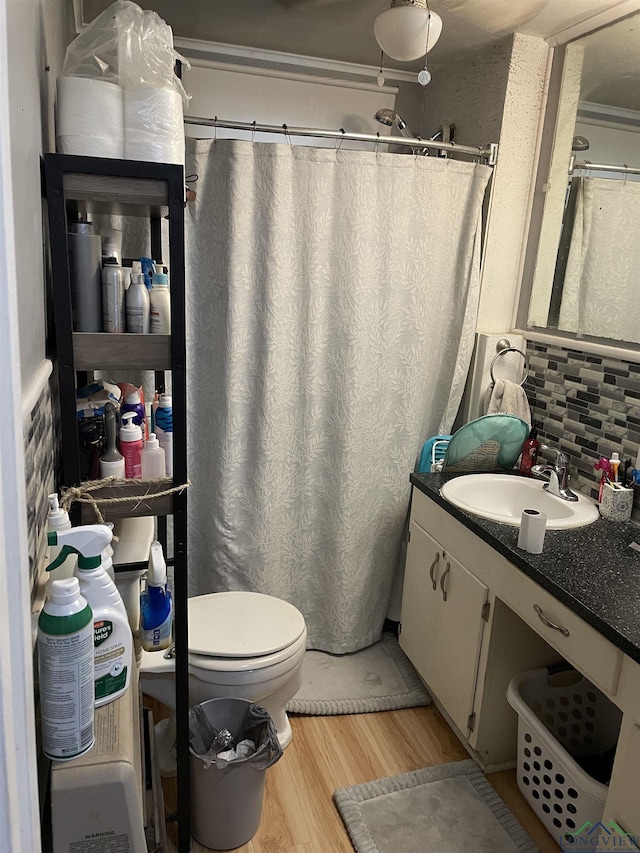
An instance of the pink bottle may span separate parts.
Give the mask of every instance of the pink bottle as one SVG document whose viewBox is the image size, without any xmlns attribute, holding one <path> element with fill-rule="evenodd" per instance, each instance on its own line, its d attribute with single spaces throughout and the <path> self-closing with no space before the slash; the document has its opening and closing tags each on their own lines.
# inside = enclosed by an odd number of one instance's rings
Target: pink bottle
<svg viewBox="0 0 640 853">
<path fill-rule="evenodd" d="M 141 426 L 132 423 L 135 413 L 130 411 L 121 416 L 123 422 L 119 432 L 120 452 L 124 458 L 125 468 L 125 477 L 129 479 L 142 477 L 141 462 L 141 455 L 143 446 Z"/>
</svg>

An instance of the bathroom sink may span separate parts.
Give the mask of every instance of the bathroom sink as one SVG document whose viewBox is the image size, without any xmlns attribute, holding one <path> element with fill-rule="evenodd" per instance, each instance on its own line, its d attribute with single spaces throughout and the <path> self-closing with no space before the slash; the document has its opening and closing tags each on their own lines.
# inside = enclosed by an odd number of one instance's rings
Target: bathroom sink
<svg viewBox="0 0 640 853">
<path fill-rule="evenodd" d="M 593 523 L 599 516 L 597 505 L 589 498 L 579 493 L 577 502 L 567 501 L 550 494 L 543 488 L 544 481 L 506 474 L 473 474 L 456 477 L 444 484 L 439 492 L 450 503 L 463 510 L 481 517 L 512 526 L 519 526 L 523 508 L 535 509 L 547 515 L 547 529 L 556 530 L 580 527 Z"/>
</svg>

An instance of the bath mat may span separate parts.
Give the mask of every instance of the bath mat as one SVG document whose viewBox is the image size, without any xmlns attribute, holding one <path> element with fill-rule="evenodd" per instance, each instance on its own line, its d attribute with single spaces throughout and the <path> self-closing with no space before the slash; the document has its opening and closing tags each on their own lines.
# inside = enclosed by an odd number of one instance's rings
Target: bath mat
<svg viewBox="0 0 640 853">
<path fill-rule="evenodd" d="M 339 789 L 334 792 L 334 799 L 357 853 L 477 853 L 537 853 L 538 848 L 506 806 L 471 759 L 424 769 L 359 785 Z"/>
<path fill-rule="evenodd" d="M 409 660 L 399 646 L 395 634 L 386 631 L 376 644 L 354 653 L 345 655 L 337 655 L 316 651 L 307 651 L 302 670 L 302 685 L 296 696 L 287 704 L 287 712 L 322 716 L 376 712 L 428 705 L 431 700 Z"/>
</svg>

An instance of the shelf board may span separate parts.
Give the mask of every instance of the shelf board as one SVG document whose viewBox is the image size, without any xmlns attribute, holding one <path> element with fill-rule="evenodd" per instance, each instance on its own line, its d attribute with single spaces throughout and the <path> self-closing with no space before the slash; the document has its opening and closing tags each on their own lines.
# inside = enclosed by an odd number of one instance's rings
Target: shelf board
<svg viewBox="0 0 640 853">
<path fill-rule="evenodd" d="M 135 367 L 142 370 L 171 370 L 171 336 L 158 334 L 134 334 L 128 333 L 120 334 L 73 332 L 74 363 L 76 371 L 112 368 L 128 368 Z"/>
<path fill-rule="evenodd" d="M 101 175 L 65 173 L 63 177 L 64 195 L 68 199 L 90 203 L 92 213 L 123 215 L 164 217 L 168 215 L 168 183 L 163 180 L 133 177 L 129 178 Z"/>
<path fill-rule="evenodd" d="M 127 502 L 110 505 L 98 503 L 99 508 L 106 521 L 114 521 L 118 518 L 144 516 L 158 516 L 172 514 L 173 510 L 172 494 L 155 498 L 154 493 L 164 491 L 174 485 L 171 477 L 166 479 L 152 482 L 140 480 L 134 483 L 129 482 L 102 487 L 90 493 L 95 499 L 130 498 Z M 81 505 L 82 523 L 96 523 L 95 513 L 91 505 L 84 503 Z"/>
</svg>

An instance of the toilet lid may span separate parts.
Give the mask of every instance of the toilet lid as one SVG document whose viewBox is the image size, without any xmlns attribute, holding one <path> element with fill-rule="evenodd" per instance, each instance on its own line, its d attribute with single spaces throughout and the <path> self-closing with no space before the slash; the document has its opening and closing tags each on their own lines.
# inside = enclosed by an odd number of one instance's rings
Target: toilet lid
<svg viewBox="0 0 640 853">
<path fill-rule="evenodd" d="M 283 600 L 259 593 L 232 591 L 199 596 L 188 599 L 189 651 L 194 654 L 217 657 L 244 658 L 264 656 L 281 650 L 296 642 L 305 630 L 305 623 L 302 615 L 294 606 Z"/>
</svg>

